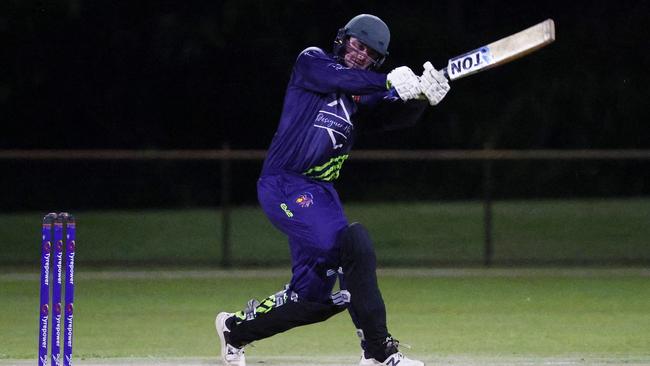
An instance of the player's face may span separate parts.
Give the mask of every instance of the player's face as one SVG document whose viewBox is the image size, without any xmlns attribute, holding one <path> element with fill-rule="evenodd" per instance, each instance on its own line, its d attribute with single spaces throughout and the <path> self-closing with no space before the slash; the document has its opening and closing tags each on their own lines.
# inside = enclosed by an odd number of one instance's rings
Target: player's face
<svg viewBox="0 0 650 366">
<path fill-rule="evenodd" d="M 355 69 L 366 69 L 380 57 L 379 53 L 369 47 L 355 37 L 350 37 L 346 43 L 344 61 L 346 66 Z"/>
</svg>

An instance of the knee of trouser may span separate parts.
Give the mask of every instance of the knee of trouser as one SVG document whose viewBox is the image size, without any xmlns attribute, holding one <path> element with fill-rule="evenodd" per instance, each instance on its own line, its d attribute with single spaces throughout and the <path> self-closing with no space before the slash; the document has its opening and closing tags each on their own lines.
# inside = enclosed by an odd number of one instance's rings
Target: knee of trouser
<svg viewBox="0 0 650 366">
<path fill-rule="evenodd" d="M 338 239 L 341 250 L 341 258 L 344 265 L 347 262 L 353 262 L 375 260 L 375 253 L 371 238 L 366 228 L 361 223 L 352 223 L 342 230 L 338 235 Z"/>
<path fill-rule="evenodd" d="M 297 318 L 302 318 L 308 321 L 320 321 L 346 309 L 350 301 L 350 293 L 344 290 L 329 294 L 326 301 L 312 301 L 302 298 L 290 288 L 288 283 L 284 289 L 268 297 L 261 301 L 254 299 L 249 300 L 245 308 L 235 314 L 237 324 L 255 319 L 259 316 L 263 316 L 280 311 L 282 313 L 292 314 Z"/>
</svg>

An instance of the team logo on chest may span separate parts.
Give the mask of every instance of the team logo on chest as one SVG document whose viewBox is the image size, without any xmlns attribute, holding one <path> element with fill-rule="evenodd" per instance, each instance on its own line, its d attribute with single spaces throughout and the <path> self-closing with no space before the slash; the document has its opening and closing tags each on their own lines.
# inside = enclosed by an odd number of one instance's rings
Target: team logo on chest
<svg viewBox="0 0 650 366">
<path fill-rule="evenodd" d="M 350 115 L 342 99 L 340 98 L 327 104 L 328 108 L 319 110 L 314 122 L 314 127 L 320 128 L 326 130 L 332 143 L 332 148 L 336 150 L 343 147 L 344 143 L 350 136 L 353 129 L 353 125 L 350 119 Z"/>
<path fill-rule="evenodd" d="M 297 197 L 295 201 L 299 206 L 303 208 L 307 208 L 311 206 L 314 202 L 314 198 L 312 194 L 308 192 L 304 192 Z"/>
</svg>

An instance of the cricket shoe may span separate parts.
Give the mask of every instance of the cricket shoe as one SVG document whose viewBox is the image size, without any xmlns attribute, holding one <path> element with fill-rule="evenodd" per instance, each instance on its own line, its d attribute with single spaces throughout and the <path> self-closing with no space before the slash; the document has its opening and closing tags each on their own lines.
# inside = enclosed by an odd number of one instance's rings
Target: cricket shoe
<svg viewBox="0 0 650 366">
<path fill-rule="evenodd" d="M 361 344 L 362 348 L 361 357 L 359 364 L 361 366 L 383 365 L 390 366 L 426 366 L 423 362 L 416 360 L 412 360 L 406 357 L 398 350 L 399 343 L 400 342 L 390 336 L 382 343 L 385 348 L 385 354 L 390 355 L 382 362 L 370 357 L 367 358 L 365 350 L 366 346 L 365 340 L 360 336 L 362 340 Z"/>
<path fill-rule="evenodd" d="M 227 324 L 229 319 L 233 317 L 234 314 L 225 312 L 221 312 L 216 316 L 215 323 L 217 333 L 220 339 L 221 351 L 221 356 L 225 366 L 245 366 L 246 364 L 244 351 L 243 347 L 239 348 L 234 346 L 229 343 L 229 336 L 230 330 Z"/>
<path fill-rule="evenodd" d="M 363 350 L 359 366 L 373 366 L 377 365 L 396 366 L 426 366 L 423 362 L 416 360 L 412 360 L 404 356 L 401 352 L 397 352 L 388 357 L 384 362 L 380 362 L 372 358 L 365 358 Z"/>
</svg>

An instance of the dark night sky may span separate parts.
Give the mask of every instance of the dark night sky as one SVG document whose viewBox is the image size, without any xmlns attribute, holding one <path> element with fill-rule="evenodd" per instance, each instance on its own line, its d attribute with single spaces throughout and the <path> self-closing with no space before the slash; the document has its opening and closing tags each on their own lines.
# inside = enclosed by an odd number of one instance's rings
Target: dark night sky
<svg viewBox="0 0 650 366">
<path fill-rule="evenodd" d="M 455 82 L 442 105 L 429 109 L 418 126 L 381 136 L 371 135 L 359 138 L 357 148 L 471 149 L 486 146 L 508 149 L 579 148 L 650 148 L 650 129 L 647 116 L 649 50 L 647 38 L 650 10 L 649 1 L 479 1 L 457 0 L 408 2 L 384 1 L 179 1 L 3 0 L 0 6 L 0 30 L 2 45 L 0 88 L 0 116 L 3 126 L 0 148 L 219 148 L 225 140 L 234 148 L 267 148 L 279 116 L 285 86 L 296 54 L 306 47 L 314 45 L 329 49 L 337 29 L 359 12 L 375 13 L 387 22 L 393 32 L 387 69 L 406 64 L 419 74 L 424 60 L 443 67 L 448 59 L 551 17 L 556 21 L 557 41 L 547 48 L 508 65 Z"/>
</svg>

